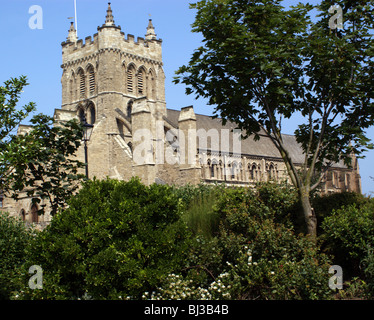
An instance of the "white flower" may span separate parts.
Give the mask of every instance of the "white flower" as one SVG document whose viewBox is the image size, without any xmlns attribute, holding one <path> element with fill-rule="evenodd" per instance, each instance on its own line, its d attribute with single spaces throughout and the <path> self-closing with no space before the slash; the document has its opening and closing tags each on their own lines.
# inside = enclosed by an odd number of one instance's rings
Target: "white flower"
<svg viewBox="0 0 374 320">
<path fill-rule="evenodd" d="M 270 274 L 274 275 L 275 274 L 272 270 L 270 273 Z"/>
</svg>

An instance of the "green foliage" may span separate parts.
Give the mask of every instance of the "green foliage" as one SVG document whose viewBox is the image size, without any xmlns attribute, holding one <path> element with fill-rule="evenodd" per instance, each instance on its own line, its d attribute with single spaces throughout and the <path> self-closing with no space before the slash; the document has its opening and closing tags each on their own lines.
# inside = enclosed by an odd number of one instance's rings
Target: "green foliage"
<svg viewBox="0 0 374 320">
<path fill-rule="evenodd" d="M 208 238 L 202 235 L 198 235 L 190 242 L 187 259 L 184 264 L 182 275 L 186 277 L 189 280 L 193 280 L 193 285 L 203 287 L 207 287 L 216 277 L 222 271 L 222 267 L 225 267 L 224 262 L 223 249 L 218 237 Z"/>
<path fill-rule="evenodd" d="M 374 297 L 374 251 L 373 247 L 369 245 L 367 249 L 367 254 L 365 255 L 367 256 L 362 259 L 362 263 L 364 270 L 364 272 L 371 298 L 372 297 Z"/>
<path fill-rule="evenodd" d="M 334 299 L 339 300 L 361 300 L 370 299 L 370 295 L 369 290 L 367 283 L 358 277 L 353 277 L 352 279 L 345 281 L 344 282 L 343 289 L 339 290 L 334 296 Z"/>
<path fill-rule="evenodd" d="M 18 291 L 20 287 L 19 278 L 19 269 L 24 262 L 26 256 L 25 249 L 29 242 L 31 241 L 33 234 L 31 229 L 27 229 L 24 223 L 16 218 L 10 216 L 6 213 L 0 212 L 0 300 L 9 299 L 14 291 Z"/>
<path fill-rule="evenodd" d="M 17 127 L 31 112 L 35 111 L 35 104 L 31 102 L 24 106 L 19 110 L 17 110 L 17 104 L 19 101 L 21 93 L 24 87 L 28 85 L 26 76 L 22 76 L 18 78 L 12 78 L 4 82 L 4 86 L 0 86 L 0 115 L 1 113 L 0 122 L 0 145 L 2 148 L 11 135 L 14 135 L 14 131 Z"/>
<path fill-rule="evenodd" d="M 78 173 L 79 169 L 84 167 L 83 163 L 73 159 L 75 153 L 80 146 L 83 133 L 83 129 L 80 123 L 76 120 L 60 123 L 55 122 L 53 118 L 42 114 L 36 115 L 30 120 L 32 127 L 27 133 L 17 135 L 16 129 L 35 109 L 35 103 L 29 103 L 18 110 L 17 104 L 23 89 L 27 84 L 26 77 L 22 76 L 18 79 L 13 78 L 5 82 L 0 88 L 0 172 L 1 190 L 17 200 L 19 192 L 27 190 L 27 196 L 33 198 L 33 203 L 48 200 L 52 216 L 65 207 L 66 202 L 79 186 L 79 182 L 84 176 Z M 40 213 L 44 213 L 45 203 L 41 207 Z"/>
<path fill-rule="evenodd" d="M 312 200 L 312 205 L 315 210 L 316 215 L 320 226 L 325 218 L 331 214 L 333 210 L 339 209 L 344 206 L 346 207 L 355 204 L 359 207 L 364 204 L 369 200 L 361 194 L 354 192 L 342 192 L 340 193 L 335 193 L 327 195 L 319 196 L 321 195 L 316 195 Z"/>
<path fill-rule="evenodd" d="M 31 131 L 22 136 L 14 137 L 10 143 L 6 146 L 6 158 L 7 164 L 12 170 L 8 172 L 6 179 L 14 198 L 17 199 L 21 190 L 27 189 L 27 195 L 37 202 L 43 200 L 47 200 L 50 206 L 50 211 L 51 215 L 55 215 L 59 209 L 65 208 L 66 202 L 77 190 L 84 175 L 79 173 L 79 169 L 83 168 L 85 165 L 79 161 L 74 159 L 74 155 L 80 146 L 83 134 L 83 129 L 81 125 L 77 120 L 73 120 L 62 123 L 56 123 L 51 117 L 40 114 L 35 116 L 31 119 L 32 127 Z M 41 206 L 41 213 L 44 213 L 46 204 Z"/>
<path fill-rule="evenodd" d="M 244 188 L 232 190 L 222 198 L 219 208 L 221 225 L 221 234 L 220 239 L 223 253 L 231 268 L 228 272 L 231 276 L 231 286 L 235 292 L 231 292 L 232 298 L 249 299 L 323 299 L 328 297 L 330 292 L 328 286 L 328 260 L 326 256 L 320 253 L 311 240 L 304 236 L 295 234 L 293 227 L 288 223 L 283 224 L 277 215 L 284 215 L 287 209 L 282 213 L 282 206 L 274 206 L 282 193 L 280 186 L 278 191 L 275 186 L 264 185 L 262 190 L 263 199 L 259 196 L 255 196 L 254 192 Z M 295 201 L 290 196 L 289 205 L 285 204 L 284 208 L 291 208 Z M 269 200 L 268 204 L 265 199 Z"/>
<path fill-rule="evenodd" d="M 192 31 L 203 35 L 203 45 L 195 50 L 188 65 L 181 67 L 176 73 L 175 83 L 183 82 L 187 86 L 186 93 L 209 98 L 209 104 L 217 106 L 215 110 L 225 120 L 234 121 L 241 128 L 259 138 L 260 130 L 273 137 L 279 150 L 286 151 L 280 135 L 281 117 L 288 119 L 296 112 L 300 112 L 306 121 L 294 132 L 307 157 L 305 165 L 321 169 L 324 160 L 337 161 L 341 158 L 350 164 L 350 151 L 360 155 L 365 148 L 373 148 L 363 130 L 374 124 L 373 100 L 374 84 L 371 78 L 373 64 L 372 37 L 374 9 L 372 2 L 366 2 L 365 6 L 346 0 L 339 3 L 344 13 L 344 29 L 332 31 L 329 26 L 331 15 L 328 11 L 331 1 L 323 1 L 315 6 L 300 3 L 287 9 L 281 5 L 281 1 L 215 0 L 200 0 L 190 6 L 197 11 Z M 301 178 L 310 178 L 313 173 L 305 170 L 297 174 Z M 317 19 L 311 20 L 310 15 L 314 8 L 318 14 Z M 286 154 L 282 154 L 283 159 L 291 164 Z M 335 120 L 339 114 L 343 120 L 339 123 Z"/>
<path fill-rule="evenodd" d="M 211 238 L 217 233 L 218 229 L 218 223 L 219 223 L 217 214 L 213 211 L 214 205 L 218 196 L 218 188 L 214 189 L 212 188 L 200 193 L 190 200 L 188 207 L 182 218 L 186 223 L 189 228 L 196 234 L 202 234 L 207 238 Z"/>
<path fill-rule="evenodd" d="M 35 103 L 30 103 L 20 108 L 17 108 L 17 104 L 20 98 L 20 95 L 24 87 L 28 85 L 26 76 L 22 76 L 19 78 L 12 78 L 4 82 L 4 86 L 0 86 L 0 180 L 2 180 L 2 190 L 6 187 L 4 179 L 7 177 L 8 168 L 5 149 L 11 139 L 13 139 L 16 133 L 16 129 L 21 122 L 32 112 L 35 111 Z"/>
<path fill-rule="evenodd" d="M 21 297 L 39 299 L 66 299 L 88 297 L 96 299 L 118 299 L 126 297 L 140 298 L 142 293 L 156 287 L 162 278 L 174 270 L 179 270 L 188 246 L 186 226 L 180 220 L 180 201 L 172 191 L 171 187 L 159 185 L 144 186 L 138 179 L 134 178 L 128 182 L 111 180 L 86 182 L 80 192 L 69 201 L 69 208 L 54 217 L 50 226 L 38 235 L 37 239 L 29 249 L 28 265 L 36 264 L 43 267 L 45 281 L 43 289 L 31 291 L 26 288 Z"/>
<path fill-rule="evenodd" d="M 192 201 L 195 201 L 200 198 L 203 199 L 213 193 L 218 193 L 226 187 L 221 184 L 210 185 L 201 183 L 197 185 L 188 184 L 180 186 L 173 186 L 173 190 L 177 197 L 181 199 L 186 208 L 190 206 Z"/>
<path fill-rule="evenodd" d="M 334 262 L 342 266 L 348 276 L 357 276 L 362 275 L 360 271 L 360 262 L 367 254 L 367 246 L 374 247 L 374 202 L 369 200 L 366 204 L 359 206 L 353 204 L 333 211 L 332 214 L 325 218 L 321 227 L 323 231 L 321 238 L 327 251 L 334 256 Z"/>
<path fill-rule="evenodd" d="M 22 299 L 259 299 L 350 299 L 358 297 L 371 297 L 373 279 L 373 201 L 357 197 L 358 204 L 333 210 L 332 214 L 327 214 L 322 227 L 325 253 L 321 251 L 309 237 L 297 233 L 293 218 L 298 205 L 295 189 L 271 183 L 258 184 L 255 188 L 232 188 L 221 186 L 190 186 L 179 189 L 163 185 L 144 186 L 135 178 L 127 182 L 112 180 L 86 182 L 78 194 L 69 200 L 69 208 L 56 215 L 50 226 L 38 234 L 34 240 L 24 240 L 29 243 L 19 271 L 11 274 L 13 286 L 13 298 Z M 345 284 L 344 289 L 336 293 L 328 287 L 330 275 L 328 271 L 331 264 L 339 264 L 343 267 Z M 26 286 L 29 278 L 28 269 L 31 265 L 40 265 L 43 269 L 43 290 L 31 290 Z M 353 264 L 361 269 L 360 278 L 350 279 L 349 267 Z"/>
<path fill-rule="evenodd" d="M 261 184 L 254 190 L 247 188 L 220 188 L 220 192 L 216 194 L 216 199 L 211 210 L 218 217 L 219 227 L 214 237 L 199 233 L 190 243 L 189 251 L 185 266 L 179 274 L 172 273 L 158 289 L 150 293 L 144 294 L 143 299 L 171 299 L 175 298 L 184 299 L 325 299 L 330 297 L 331 291 L 328 287 L 329 267 L 327 256 L 321 253 L 307 237 L 295 234 L 293 225 L 289 223 L 288 214 L 297 206 L 297 198 L 294 191 L 284 186 L 278 186 L 274 184 Z M 200 207 L 202 211 L 200 217 L 205 213 L 206 207 L 203 202 Z M 190 229 L 196 225 L 189 224 Z M 196 204 L 195 211 L 200 208 Z"/>
<path fill-rule="evenodd" d="M 286 185 L 281 185 L 271 182 L 265 183 L 258 183 L 254 189 L 246 188 L 236 188 L 228 189 L 221 193 L 219 199 L 216 204 L 216 209 L 228 214 L 227 215 L 227 220 L 236 219 L 241 219 L 235 223 L 237 226 L 232 225 L 231 228 L 241 227 L 238 224 L 245 228 L 248 224 L 249 212 L 262 219 L 268 218 L 291 227 L 299 227 L 298 220 L 298 215 L 300 207 L 296 190 Z M 236 214 L 231 217 L 234 212 Z"/>
<path fill-rule="evenodd" d="M 374 40 L 372 36 L 374 10 L 373 1 L 355 2 L 348 0 L 338 2 L 344 12 L 344 29 L 331 30 L 329 26 L 331 1 L 323 1 L 315 6 L 300 3 L 285 9 L 279 0 L 261 1 L 237 0 L 202 0 L 190 5 L 192 9 L 196 9 L 196 16 L 191 31 L 201 33 L 203 45 L 195 50 L 188 64 L 180 67 L 173 82 L 186 84 L 186 93 L 207 98 L 209 104 L 215 106 L 215 115 L 222 117 L 224 125 L 227 121 L 235 122 L 238 127 L 257 140 L 261 138 L 260 132 L 272 141 L 286 164 L 290 178 L 303 204 L 302 210 L 308 234 L 315 237 L 317 226 L 310 209 L 310 193 L 317 188 L 323 176 L 326 165 L 343 160 L 346 165 L 351 165 L 352 153 L 359 156 L 374 146 L 367 137 L 366 129 L 374 125 L 374 115 L 373 46 Z M 291 156 L 292 151 L 281 134 L 284 123 L 296 113 L 304 117 L 294 134 L 305 156 L 303 162 L 297 166 Z M 310 17 L 314 8 L 318 14 L 315 20 Z"/>
<path fill-rule="evenodd" d="M 276 254 L 267 254 L 266 250 L 270 247 L 268 246 L 264 247 L 265 253 L 258 254 L 259 252 L 257 247 L 257 254 L 252 252 L 250 244 L 240 251 L 240 255 L 234 262 L 229 264 L 230 269 L 228 272 L 229 276 L 224 283 L 227 287 L 231 287 L 231 297 L 237 299 L 277 299 L 281 300 L 290 299 L 330 299 L 331 291 L 328 286 L 328 279 L 327 272 L 329 265 L 326 256 L 322 255 L 318 255 L 312 243 L 305 243 L 304 239 L 293 236 L 292 242 L 294 242 L 293 248 L 284 247 L 283 256 L 279 256 Z M 272 229 L 265 228 L 266 233 L 271 236 Z M 296 250 L 294 255 L 292 250 Z"/>
</svg>

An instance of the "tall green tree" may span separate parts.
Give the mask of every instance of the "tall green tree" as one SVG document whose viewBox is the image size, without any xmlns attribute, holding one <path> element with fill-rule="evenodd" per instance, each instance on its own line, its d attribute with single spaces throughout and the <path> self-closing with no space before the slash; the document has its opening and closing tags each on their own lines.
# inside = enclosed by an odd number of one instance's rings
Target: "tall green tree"
<svg viewBox="0 0 374 320">
<path fill-rule="evenodd" d="M 31 112 L 35 111 L 35 104 L 31 102 L 20 108 L 17 107 L 20 97 L 20 95 L 24 87 L 28 85 L 26 76 L 22 76 L 19 78 L 12 78 L 9 80 L 5 81 L 3 86 L 0 86 L 0 152 L 2 152 L 11 139 L 16 135 L 16 130 L 21 122 L 32 113 Z M 2 180 L 7 170 L 3 161 L 0 164 L 0 179 Z"/>
<path fill-rule="evenodd" d="M 35 109 L 35 103 L 30 103 L 20 109 L 17 106 L 22 90 L 28 84 L 26 77 L 14 78 L 5 82 L 4 87 L 0 87 L 0 132 L 1 136 L 0 149 L 0 169 L 1 191 L 17 200 L 21 192 L 32 198 L 34 203 L 40 203 L 46 200 L 41 206 L 40 213 L 45 213 L 46 205 L 53 216 L 60 208 L 64 208 L 67 200 L 78 189 L 80 182 L 84 177 L 80 172 L 85 165 L 75 158 L 75 154 L 81 143 L 83 135 L 83 129 L 78 120 L 73 120 L 62 123 L 56 123 L 53 118 L 42 114 L 35 115 L 30 119 L 31 127 L 23 134 L 17 134 L 16 130 L 21 122 L 27 118 Z"/>
<path fill-rule="evenodd" d="M 342 161 L 350 167 L 352 154 L 360 155 L 372 146 L 364 131 L 374 124 L 374 90 L 373 67 L 374 42 L 372 36 L 374 16 L 373 1 L 339 1 L 343 14 L 343 29 L 333 28 L 338 25 L 330 11 L 331 1 L 323 1 L 318 5 L 301 4 L 285 9 L 280 0 L 202 0 L 190 6 L 197 11 L 192 31 L 203 34 L 203 45 L 195 50 L 188 65 L 183 65 L 177 72 L 174 82 L 187 84 L 186 93 L 208 98 L 208 103 L 215 106 L 215 116 L 222 116 L 224 124 L 227 120 L 235 122 L 248 135 L 260 140 L 260 132 L 270 138 L 282 157 L 293 185 L 297 188 L 307 231 L 312 237 L 316 236 L 316 218 L 310 203 L 310 194 L 320 183 L 327 169 L 334 163 Z M 306 120 L 293 132 L 305 155 L 304 163 L 299 169 L 292 159 L 290 151 L 281 134 L 284 121 L 291 118 L 297 112 Z M 312 20 L 310 14 L 314 8 L 320 13 Z"/>
</svg>

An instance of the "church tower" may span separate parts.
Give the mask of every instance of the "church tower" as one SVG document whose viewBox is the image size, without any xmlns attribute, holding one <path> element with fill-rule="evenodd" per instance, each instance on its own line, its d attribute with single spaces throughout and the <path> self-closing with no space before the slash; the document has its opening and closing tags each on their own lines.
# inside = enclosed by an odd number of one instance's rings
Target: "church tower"
<svg viewBox="0 0 374 320">
<path fill-rule="evenodd" d="M 62 105 L 61 110 L 56 110 L 55 116 L 57 120 L 68 119 L 72 114 L 81 119 L 85 118 L 87 122 L 93 125 L 93 132 L 88 145 L 89 155 L 88 162 L 90 177 L 104 178 L 109 177 L 128 180 L 132 176 L 137 175 L 144 178 L 146 183 L 154 183 L 155 175 L 155 165 L 151 159 L 138 170 L 132 159 L 132 151 L 137 141 L 133 141 L 133 132 L 139 129 L 148 129 L 155 137 L 156 129 L 156 122 L 166 116 L 165 87 L 165 78 L 162 59 L 162 40 L 158 39 L 152 21 L 149 21 L 145 38 L 139 37 L 135 40 L 133 35 L 128 34 L 126 38 L 120 27 L 115 23 L 111 5 L 109 2 L 106 15 L 105 23 L 97 28 L 97 33 L 92 37 L 86 37 L 84 42 L 77 39 L 77 34 L 73 23 L 71 24 L 66 41 L 62 43 Z"/>
</svg>

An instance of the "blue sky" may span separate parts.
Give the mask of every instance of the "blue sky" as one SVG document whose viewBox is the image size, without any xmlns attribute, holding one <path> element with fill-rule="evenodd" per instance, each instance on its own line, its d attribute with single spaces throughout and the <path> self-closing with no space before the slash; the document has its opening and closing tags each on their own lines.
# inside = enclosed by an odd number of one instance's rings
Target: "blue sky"
<svg viewBox="0 0 374 320">
<path fill-rule="evenodd" d="M 24 91 L 20 105 L 32 101 L 36 102 L 38 112 L 53 115 L 55 109 L 61 106 L 61 81 L 62 69 L 61 42 L 66 40 L 70 23 L 69 17 L 74 17 L 74 0 L 12 0 L 10 1 L 1 1 L 0 21 L 1 35 L 0 62 L 0 84 L 11 77 L 27 76 L 30 84 Z M 201 38 L 199 34 L 191 33 L 191 25 L 194 20 L 195 14 L 194 10 L 189 9 L 189 4 L 193 0 L 139 0 L 135 1 L 117 0 L 111 0 L 115 24 L 120 25 L 124 34 L 132 34 L 136 37 L 144 37 L 149 18 L 151 17 L 158 37 L 163 40 L 163 55 L 164 69 L 166 76 L 166 95 L 167 107 L 173 109 L 179 109 L 184 106 L 193 105 L 196 113 L 211 115 L 213 110 L 203 99 L 195 100 L 193 96 L 185 95 L 185 85 L 174 85 L 172 82 L 175 71 L 183 64 L 187 64 L 194 49 L 200 45 Z M 80 40 L 97 32 L 97 27 L 104 24 L 108 0 L 77 0 L 78 34 Z M 367 158 L 359 161 L 362 180 L 363 193 L 374 192 L 374 181 L 368 177 L 374 175 L 374 150 L 365 153 Z M 31 29 L 28 22 L 33 15 L 29 13 L 29 8 L 34 5 L 39 5 L 43 11 L 42 29 Z M 287 126 L 283 126 L 285 133 L 292 134 L 301 118 L 295 117 Z M 368 131 L 368 136 L 374 141 L 374 127 Z M 285 4 L 293 4 L 299 1 L 285 1 Z M 313 0 L 309 3 L 315 3 L 319 1 Z"/>
</svg>

